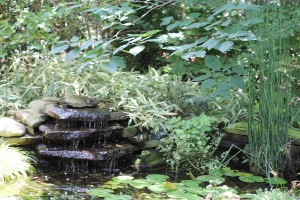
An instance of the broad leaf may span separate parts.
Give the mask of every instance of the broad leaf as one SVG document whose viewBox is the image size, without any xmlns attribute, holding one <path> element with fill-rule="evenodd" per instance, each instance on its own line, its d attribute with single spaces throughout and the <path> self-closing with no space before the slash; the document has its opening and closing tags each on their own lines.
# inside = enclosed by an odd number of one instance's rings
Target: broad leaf
<svg viewBox="0 0 300 200">
<path fill-rule="evenodd" d="M 125 44 L 119 47 L 113 51 L 113 55 L 115 55 L 115 54 L 129 46 L 128 42 L 127 44 Z"/>
<path fill-rule="evenodd" d="M 141 45 L 139 46 L 134 47 L 129 50 L 129 53 L 135 56 L 145 49 L 145 46 Z"/>
<path fill-rule="evenodd" d="M 162 20 L 162 21 L 160 25 L 160 26 L 165 25 L 171 24 L 170 23 L 173 18 L 174 20 L 173 16 L 169 16 L 171 17 L 166 17 L 160 20 Z"/>
<path fill-rule="evenodd" d="M 203 81 L 201 85 L 201 89 L 204 89 L 202 90 L 206 89 L 210 89 L 214 86 L 216 85 L 216 81 L 213 79 L 208 79 L 204 81 Z"/>
<path fill-rule="evenodd" d="M 69 63 L 80 54 L 81 50 L 78 48 L 76 48 L 67 53 L 66 58 L 65 56 L 65 60 L 68 64 Z"/>
<path fill-rule="evenodd" d="M 220 41 L 219 39 L 210 39 L 208 40 L 200 46 L 205 47 L 209 50 L 215 47 Z"/>
<path fill-rule="evenodd" d="M 120 68 L 124 68 L 126 65 L 122 57 L 116 56 L 114 56 L 109 60 L 116 65 L 116 66 Z"/>
<path fill-rule="evenodd" d="M 182 55 L 181 54 L 181 58 L 185 59 L 186 60 L 187 60 L 195 55 L 195 52 L 190 52 L 186 53 Z"/>
<path fill-rule="evenodd" d="M 216 94 L 221 96 L 223 97 L 227 97 L 229 95 L 230 91 L 230 84 L 228 83 L 222 83 L 218 84 L 218 85 L 216 89 Z"/>
<path fill-rule="evenodd" d="M 141 35 L 141 37 L 148 37 L 153 35 L 161 31 L 162 30 L 151 30 L 153 31 L 149 31 Z"/>
<path fill-rule="evenodd" d="M 192 80 L 193 81 L 202 81 L 207 79 L 211 77 L 211 74 L 204 74 L 206 75 L 202 75 L 197 77 Z"/>
<path fill-rule="evenodd" d="M 175 28 L 181 23 L 177 21 L 174 23 L 169 25 L 169 27 L 168 25 L 166 29 L 169 31 L 170 31 Z"/>
<path fill-rule="evenodd" d="M 79 39 L 79 37 L 75 36 L 73 36 L 70 41 L 71 42 L 73 43 L 78 41 Z"/>
<path fill-rule="evenodd" d="M 64 51 L 68 48 L 68 45 L 65 43 L 57 43 L 59 44 L 55 44 L 51 50 L 51 53 L 56 54 L 56 53 L 60 53 Z"/>
<path fill-rule="evenodd" d="M 208 24 L 208 22 L 198 22 L 190 24 L 188 27 L 185 28 L 188 29 L 197 28 L 202 27 Z"/>
<path fill-rule="evenodd" d="M 221 62 L 220 61 L 216 56 L 210 55 L 206 57 L 205 60 L 205 65 L 210 68 L 216 70 L 220 70 L 221 66 Z"/>
<path fill-rule="evenodd" d="M 230 49 L 233 45 L 234 43 L 231 41 L 226 41 L 222 43 L 218 49 L 223 53 L 224 53 Z"/>
<path fill-rule="evenodd" d="M 239 76 L 232 76 L 231 78 L 230 76 L 230 81 L 229 81 L 232 87 L 237 89 L 241 88 L 239 89 L 245 89 L 246 85 L 245 81 L 244 81 L 243 77 Z"/>
<path fill-rule="evenodd" d="M 197 57 L 204 58 L 206 54 L 206 51 L 198 51 L 196 52 L 195 52 L 194 56 Z"/>
<path fill-rule="evenodd" d="M 93 45 L 94 43 L 94 41 L 93 40 L 89 40 L 87 41 L 81 46 L 81 50 L 83 50 Z"/>
</svg>

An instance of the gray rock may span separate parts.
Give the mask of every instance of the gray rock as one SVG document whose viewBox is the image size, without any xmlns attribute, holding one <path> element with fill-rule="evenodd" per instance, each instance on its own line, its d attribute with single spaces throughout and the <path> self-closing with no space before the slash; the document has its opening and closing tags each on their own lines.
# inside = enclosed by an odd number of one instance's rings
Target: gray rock
<svg viewBox="0 0 300 200">
<path fill-rule="evenodd" d="M 6 110 L 6 115 L 10 117 L 15 117 L 17 112 L 17 110 L 8 110 L 7 112 Z"/>
<path fill-rule="evenodd" d="M 71 106 L 76 108 L 91 107 L 96 107 L 99 102 L 97 99 L 91 98 L 86 96 L 74 95 L 66 94 L 65 99 L 65 103 Z"/>
<path fill-rule="evenodd" d="M 132 137 L 127 138 L 131 141 L 129 142 L 131 142 L 135 144 L 137 144 L 147 141 L 149 138 L 149 133 L 144 132 L 144 133 L 139 134 Z"/>
<path fill-rule="evenodd" d="M 26 130 L 24 125 L 18 122 L 13 119 L 6 117 L 0 117 L 0 136 L 5 137 L 10 137 L 23 136 L 25 134 Z"/>
<path fill-rule="evenodd" d="M 143 144 L 142 148 L 145 149 L 151 148 L 155 148 L 159 146 L 164 144 L 165 143 L 160 140 L 154 139 L 151 140 L 145 141 Z"/>
<path fill-rule="evenodd" d="M 147 150 L 143 150 L 140 155 L 139 157 L 140 159 L 140 164 L 139 162 L 140 168 L 149 168 L 158 166 L 166 164 L 166 159 L 164 158 L 162 153 L 155 149 L 151 149 Z"/>
<path fill-rule="evenodd" d="M 46 117 L 46 115 L 37 113 L 30 109 L 20 109 L 22 110 L 18 110 L 16 114 L 16 118 L 22 122 L 23 123 L 27 125 L 31 128 L 37 127 L 45 121 Z"/>
<path fill-rule="evenodd" d="M 12 146 L 22 146 L 38 144 L 42 140 L 41 136 L 34 136 L 27 134 L 24 135 L 20 137 L 14 137 L 4 138 L 4 141 L 8 142 L 6 143 Z"/>
<path fill-rule="evenodd" d="M 66 158 L 70 158 L 84 160 L 92 160 L 96 161 L 109 160 L 117 158 L 124 156 L 129 155 L 134 151 L 134 147 L 132 145 L 128 144 L 117 144 L 110 146 L 96 148 L 76 149 L 66 149 L 63 147 L 56 146 L 54 147 L 49 145 L 41 144 L 37 146 L 37 150 L 40 155 L 55 157 Z"/>
<path fill-rule="evenodd" d="M 127 126 L 129 127 L 124 128 L 124 131 L 122 135 L 123 138 L 127 138 L 135 136 L 137 132 L 137 129 L 136 128 L 132 126 Z"/>
<path fill-rule="evenodd" d="M 41 100 L 45 101 L 57 104 L 65 104 L 65 100 L 63 98 L 51 97 L 45 97 Z"/>
<path fill-rule="evenodd" d="M 129 117 L 126 113 L 122 112 L 112 112 L 111 114 L 110 121 L 126 120 L 130 119 L 129 118 Z"/>
<path fill-rule="evenodd" d="M 103 111 L 96 108 L 92 108 L 88 109 L 88 108 L 83 109 L 79 109 L 73 108 L 75 109 L 67 108 L 62 108 L 51 105 L 47 105 L 45 111 L 46 114 L 56 119 L 74 121 L 95 121 L 104 122 L 106 123 L 110 117 L 110 112 L 106 111 Z"/>
<path fill-rule="evenodd" d="M 52 105 L 56 105 L 57 103 L 55 102 L 43 100 L 35 100 L 31 101 L 28 105 L 28 108 L 32 110 L 34 113 L 43 114 L 44 109 L 45 111 L 46 106 L 50 104 Z"/>
</svg>

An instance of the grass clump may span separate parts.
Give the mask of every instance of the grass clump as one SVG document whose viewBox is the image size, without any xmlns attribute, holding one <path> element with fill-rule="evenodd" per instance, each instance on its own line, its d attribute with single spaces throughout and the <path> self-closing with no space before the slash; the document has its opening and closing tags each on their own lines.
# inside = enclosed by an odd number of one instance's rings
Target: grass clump
<svg viewBox="0 0 300 200">
<path fill-rule="evenodd" d="M 13 181 L 26 177 L 30 174 L 34 172 L 34 168 L 31 164 L 34 160 L 33 158 L 29 156 L 24 152 L 19 149 L 14 147 L 10 147 L 3 139 L 0 139 L 0 185 Z"/>
</svg>

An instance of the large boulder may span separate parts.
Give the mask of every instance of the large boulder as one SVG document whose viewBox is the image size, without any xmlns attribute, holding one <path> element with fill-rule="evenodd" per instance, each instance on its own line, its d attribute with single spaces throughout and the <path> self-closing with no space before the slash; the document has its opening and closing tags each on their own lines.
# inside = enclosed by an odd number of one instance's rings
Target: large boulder
<svg viewBox="0 0 300 200">
<path fill-rule="evenodd" d="M 0 136 L 5 137 L 10 137 L 23 136 L 25 134 L 26 130 L 25 126 L 22 124 L 18 122 L 13 119 L 6 117 L 0 117 Z"/>
<path fill-rule="evenodd" d="M 28 105 L 28 108 L 32 110 L 34 113 L 43 114 L 43 112 L 47 105 L 51 104 L 52 105 L 56 105 L 57 103 L 58 102 L 43 100 L 35 100 L 31 101 Z"/>
<path fill-rule="evenodd" d="M 17 119 L 21 121 L 23 123 L 27 125 L 29 126 L 27 127 L 33 128 L 37 127 L 45 121 L 46 117 L 46 115 L 44 114 L 37 113 L 30 109 L 20 109 L 22 110 L 18 110 L 16 114 Z"/>
</svg>

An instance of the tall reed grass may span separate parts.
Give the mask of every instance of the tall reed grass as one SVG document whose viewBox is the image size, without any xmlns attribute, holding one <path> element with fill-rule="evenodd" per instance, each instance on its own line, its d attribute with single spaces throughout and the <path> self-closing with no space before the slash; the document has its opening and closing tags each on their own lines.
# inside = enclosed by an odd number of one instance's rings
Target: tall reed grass
<svg viewBox="0 0 300 200">
<path fill-rule="evenodd" d="M 288 136 L 288 126 L 291 116 L 291 78 L 289 65 L 290 59 L 285 43 L 285 36 L 280 33 L 285 27 L 284 21 L 278 6 L 269 5 L 262 9 L 261 18 L 262 15 L 266 21 L 258 27 L 257 32 L 258 39 L 255 43 L 253 48 L 254 54 L 254 69 L 250 71 L 249 80 L 249 129 L 248 133 L 251 156 L 250 164 L 253 171 L 260 174 L 265 174 L 268 176 L 280 173 L 289 172 L 291 167 L 290 163 L 289 148 L 290 144 Z M 258 112 L 254 112 L 257 105 L 259 108 Z"/>
</svg>

